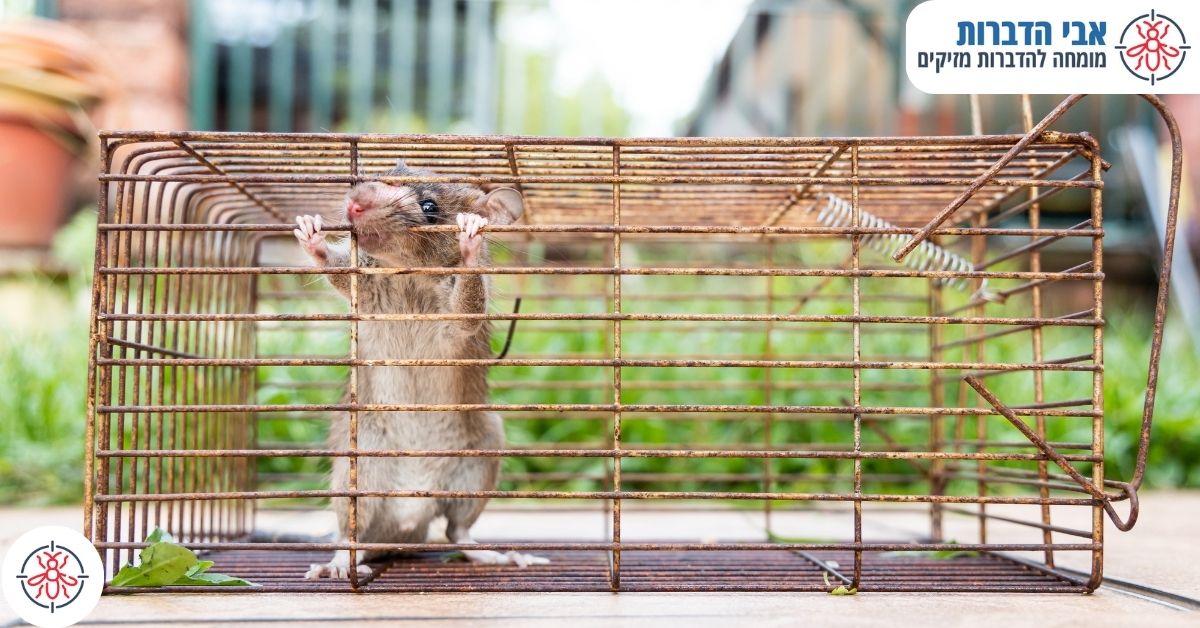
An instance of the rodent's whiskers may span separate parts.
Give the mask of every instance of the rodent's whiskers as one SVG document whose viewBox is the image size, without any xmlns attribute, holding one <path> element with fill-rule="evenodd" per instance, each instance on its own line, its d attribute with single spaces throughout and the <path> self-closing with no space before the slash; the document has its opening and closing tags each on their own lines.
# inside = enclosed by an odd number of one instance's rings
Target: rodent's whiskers
<svg viewBox="0 0 1200 628">
<path fill-rule="evenodd" d="M 401 208 L 410 200 L 420 195 L 419 192 L 415 190 L 410 190 L 410 191 L 396 199 L 391 200 L 384 208 Z"/>
<path fill-rule="evenodd" d="M 489 246 L 494 246 L 509 252 L 512 253 L 516 253 L 519 252 L 510 247 L 506 245 L 501 241 L 497 239 L 485 236 L 484 237 Z"/>
</svg>

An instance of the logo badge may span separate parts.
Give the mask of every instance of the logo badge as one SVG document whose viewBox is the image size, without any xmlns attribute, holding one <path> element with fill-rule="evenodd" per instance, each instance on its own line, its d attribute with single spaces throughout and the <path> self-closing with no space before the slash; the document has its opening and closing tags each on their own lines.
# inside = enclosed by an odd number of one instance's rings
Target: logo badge
<svg viewBox="0 0 1200 628">
<path fill-rule="evenodd" d="M 1150 13 L 1141 15 L 1130 21 L 1122 32 L 1119 45 L 1115 46 L 1126 69 L 1136 77 L 1149 82 L 1152 86 L 1176 73 L 1182 65 L 1190 48 L 1183 31 L 1175 20 L 1168 16 L 1151 9 Z"/>
<path fill-rule="evenodd" d="M 60 526 L 45 526 L 30 531 L 18 538 L 5 555 L 0 575 L 3 593 L 7 602 L 23 620 L 41 628 L 59 628 L 72 625 L 84 619 L 98 603 L 104 584 L 104 572 L 99 554 L 91 543 L 79 532 Z"/>
</svg>

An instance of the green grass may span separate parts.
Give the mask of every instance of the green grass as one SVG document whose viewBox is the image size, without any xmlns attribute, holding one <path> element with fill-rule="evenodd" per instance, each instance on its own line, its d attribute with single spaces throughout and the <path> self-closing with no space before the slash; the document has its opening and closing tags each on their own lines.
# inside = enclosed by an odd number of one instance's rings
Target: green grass
<svg viewBox="0 0 1200 628">
<path fill-rule="evenodd" d="M 86 211 L 60 233 L 55 246 L 56 256 L 73 271 L 65 282 L 36 277 L 0 281 L 0 300 L 6 303 L 6 318 L 0 338 L 0 504 L 72 503 L 81 501 L 88 338 L 88 316 L 95 215 Z"/>
<path fill-rule="evenodd" d="M 88 296 L 92 216 L 85 214 L 63 233 L 57 250 L 76 271 L 65 283 L 29 277 L 0 284 L 4 295 L 17 295 L 26 315 L 0 338 L 0 495 L 2 503 L 72 503 L 81 499 Z M 1105 449 L 1108 477 L 1126 480 L 1132 472 L 1144 388 L 1150 312 L 1145 305 L 1110 299 L 1106 336 Z M 1153 487 L 1200 486 L 1200 431 L 1194 428 L 1200 361 L 1180 328 L 1168 328 L 1147 482 Z M 766 402 L 762 368 L 626 368 L 625 404 L 760 404 Z M 519 385 L 493 391 L 496 403 L 609 403 L 612 368 L 580 367 L 507 367 L 492 369 L 492 382 L 515 382 Z M 758 354 L 769 341 L 764 329 L 742 334 L 728 330 L 684 335 L 663 324 L 660 333 L 641 333 L 650 323 L 625 323 L 622 348 L 624 357 Z M 629 414 L 624 417 L 623 442 L 667 446 L 699 441 L 716 446 L 754 445 L 764 441 L 762 417 L 723 422 L 665 421 Z M 623 473 L 678 473 L 687 476 L 668 485 L 670 490 L 758 490 L 762 461 L 749 459 L 638 459 L 624 460 Z M 259 403 L 327 403 L 341 400 L 337 389 L 304 387 L 307 381 L 345 381 L 345 368 L 292 367 L 259 369 Z M 850 374 L 823 369 L 775 369 L 774 404 L 839 405 L 850 397 Z M 550 415 L 532 419 L 510 417 L 506 422 L 507 439 L 515 444 L 605 443 L 610 429 L 605 422 Z M 611 350 L 611 333 L 602 330 L 588 333 L 537 332 L 533 323 L 519 325 L 513 354 L 553 357 L 576 354 L 605 355 Z M 694 293 L 761 293 L 766 280 L 716 277 L 628 278 L 622 286 L 626 295 L 686 291 Z M 771 463 L 774 474 L 809 474 L 828 479 L 778 482 L 778 490 L 847 490 L 851 466 L 848 461 L 782 460 Z M 268 458 L 257 463 L 264 488 L 320 488 L 327 461 L 311 458 Z M 344 354 L 347 337 L 338 333 L 259 333 L 259 355 Z M 769 338 L 776 358 L 802 355 L 850 356 L 847 334 L 792 334 L 780 323 Z M 775 421 L 772 442 L 846 444 L 852 441 L 851 423 L 845 420 Z M 323 418 L 265 418 L 258 423 L 259 443 L 321 443 L 327 424 Z M 611 278 L 533 278 L 520 290 L 512 278 L 497 279 L 495 309 L 507 310 L 514 295 L 539 291 L 590 290 L 611 287 Z M 928 346 L 925 334 L 888 334 L 863 336 L 863 356 L 921 356 Z M 604 476 L 607 460 L 518 458 L 504 461 L 506 474 L 569 470 Z M 715 299 L 651 303 L 628 299 L 626 311 L 709 312 L 754 311 L 750 305 Z M 1090 396 L 1090 374 L 1048 373 L 1045 381 L 1049 399 Z M 1056 357 L 1087 349 L 1088 329 L 1046 331 L 1046 356 Z M 988 345 L 986 361 L 1029 361 L 1028 334 L 1016 334 Z M 989 379 L 997 394 L 1009 404 L 1032 402 L 1029 374 Z M 1050 441 L 1091 442 L 1088 419 L 1048 419 Z M 584 297 L 526 304 L 523 311 L 600 312 L 605 300 Z M 866 394 L 864 405 L 929 406 L 927 389 Z M 928 420 L 906 419 L 884 423 L 892 439 L 922 445 L 928 440 Z M 598 489 L 603 482 L 583 480 L 506 483 L 505 488 Z M 929 382 L 927 371 L 864 371 L 864 381 Z M 775 292 L 781 303 L 815 287 L 816 280 L 775 280 Z M 904 461 L 865 461 L 865 473 L 913 474 Z M 649 266 L 678 251 L 630 248 L 630 259 Z M 697 478 L 700 473 L 747 473 L 745 481 L 719 484 Z M 804 312 L 849 312 L 848 302 L 812 302 Z M 991 418 L 988 431 L 1012 441 L 1021 438 L 1000 418 Z M 598 382 L 594 389 L 530 387 L 531 382 Z M 305 311 L 326 311 L 345 307 L 336 299 L 301 303 Z M 880 485 L 894 492 L 923 492 L 920 484 L 891 481 Z M 687 386 L 703 383 L 699 388 L 637 389 L 637 382 Z M 919 285 L 896 282 L 871 289 L 920 290 Z M 920 313 L 924 304 L 888 308 L 887 313 Z M 862 435 L 867 446 L 883 441 L 867 428 Z M 805 254 L 840 258 L 841 252 L 806 250 Z M 958 405 L 954 387 L 947 387 L 947 405 Z M 652 488 L 657 484 L 629 480 L 629 488 Z M 970 360 L 973 356 L 950 352 L 945 359 Z M 974 434 L 974 420 L 961 423 L 965 434 Z M 950 490 L 970 492 L 974 486 L 961 482 Z M 495 347 L 503 341 L 504 326 L 497 326 Z M 955 421 L 946 419 L 946 432 L 953 433 Z M 818 389 L 785 389 L 821 383 Z"/>
</svg>

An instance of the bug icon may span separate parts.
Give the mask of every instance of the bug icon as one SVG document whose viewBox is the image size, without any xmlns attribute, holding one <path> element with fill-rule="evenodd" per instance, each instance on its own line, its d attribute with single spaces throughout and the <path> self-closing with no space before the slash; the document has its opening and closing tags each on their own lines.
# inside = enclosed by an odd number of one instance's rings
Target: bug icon
<svg viewBox="0 0 1200 628">
<path fill-rule="evenodd" d="M 54 551 L 46 550 L 37 555 L 36 560 L 42 571 L 29 577 L 26 581 L 27 586 L 36 588 L 35 598 L 39 600 L 53 601 L 59 598 L 69 599 L 71 589 L 79 584 L 79 579 L 63 572 L 67 560 L 62 551 Z"/>
<path fill-rule="evenodd" d="M 1164 20 L 1160 19 L 1152 22 L 1144 19 L 1136 28 L 1138 34 L 1145 41 L 1126 50 L 1124 55 L 1138 59 L 1135 70 L 1140 70 L 1144 67 L 1151 72 L 1157 72 L 1160 67 L 1166 70 L 1171 70 L 1169 59 L 1180 56 L 1180 49 L 1161 41 L 1170 33 L 1170 24 L 1164 24 Z"/>
<path fill-rule="evenodd" d="M 1152 10 L 1131 20 L 1122 32 L 1119 45 L 1115 46 L 1123 65 L 1130 73 L 1152 85 L 1175 74 L 1186 59 L 1187 51 L 1191 48 L 1180 25 L 1172 18 Z"/>
</svg>

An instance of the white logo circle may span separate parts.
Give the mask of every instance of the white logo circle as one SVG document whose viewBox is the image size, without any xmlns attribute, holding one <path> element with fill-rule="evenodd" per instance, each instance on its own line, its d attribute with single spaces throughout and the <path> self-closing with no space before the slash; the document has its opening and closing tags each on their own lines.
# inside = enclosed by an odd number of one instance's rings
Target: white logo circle
<svg viewBox="0 0 1200 628">
<path fill-rule="evenodd" d="M 100 554 L 80 532 L 61 526 L 43 526 L 25 533 L 12 545 L 5 556 L 0 574 L 0 582 L 5 599 L 21 619 L 39 628 L 60 628 L 72 625 L 84 619 L 97 606 L 106 580 Z"/>
</svg>

